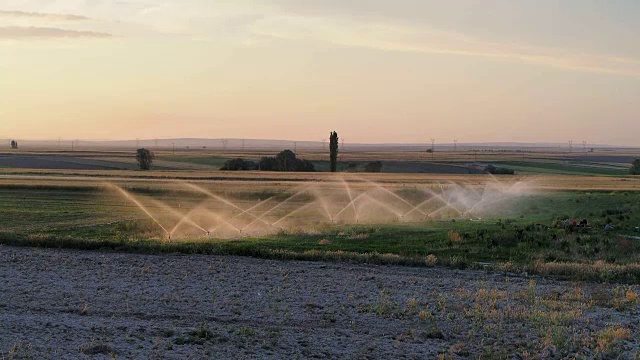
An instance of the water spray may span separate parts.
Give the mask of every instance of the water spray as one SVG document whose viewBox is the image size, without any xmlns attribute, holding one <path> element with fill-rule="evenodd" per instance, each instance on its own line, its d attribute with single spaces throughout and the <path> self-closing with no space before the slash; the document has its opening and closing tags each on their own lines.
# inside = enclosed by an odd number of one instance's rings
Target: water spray
<svg viewBox="0 0 640 360">
<path fill-rule="evenodd" d="M 184 236 L 198 236 L 197 228 L 205 238 L 245 236 L 272 233 L 290 226 L 312 228 L 326 224 L 373 224 L 417 222 L 432 219 L 464 216 L 474 218 L 489 211 L 494 211 L 509 200 L 527 193 L 527 184 L 491 181 L 477 185 L 442 184 L 436 183 L 429 187 L 418 187 L 415 195 L 403 193 L 394 188 L 387 188 L 363 178 L 363 184 L 353 188 L 344 178 L 328 185 L 326 189 L 313 183 L 307 183 L 287 193 L 288 197 L 282 201 L 275 196 L 249 203 L 233 198 L 225 198 L 195 184 L 186 184 L 191 189 L 208 196 L 205 200 L 190 206 L 189 202 L 180 201 L 179 205 L 173 205 L 145 196 L 134 196 L 117 185 L 107 184 L 143 212 L 163 230 L 168 241 Z M 158 211 L 171 216 L 171 228 L 165 227 L 166 220 L 155 217 Z M 215 208 L 204 207 L 207 202 L 215 202 Z M 152 204 L 153 215 L 149 210 L 148 204 Z M 417 206 L 410 202 L 420 202 Z"/>
<path fill-rule="evenodd" d="M 171 235 L 169 231 L 148 211 L 146 207 L 142 204 L 130 194 L 119 186 L 112 184 L 107 185 L 119 191 L 124 197 L 131 201 L 139 208 L 150 218 L 168 235 L 169 239 Z"/>
</svg>

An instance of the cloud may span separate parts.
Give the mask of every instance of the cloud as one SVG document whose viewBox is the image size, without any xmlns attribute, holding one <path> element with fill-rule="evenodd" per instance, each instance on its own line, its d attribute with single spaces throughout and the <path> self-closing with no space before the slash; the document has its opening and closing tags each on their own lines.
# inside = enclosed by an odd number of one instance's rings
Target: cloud
<svg viewBox="0 0 640 360">
<path fill-rule="evenodd" d="M 0 39 L 9 40 L 32 39 L 63 38 L 108 38 L 112 36 L 111 34 L 91 31 L 82 31 L 65 29 L 48 27 L 34 27 L 12 26 L 0 27 Z"/>
<path fill-rule="evenodd" d="M 561 49 L 485 41 L 465 34 L 434 29 L 423 26 L 413 26 L 375 22 L 360 22 L 338 17 L 308 17 L 287 15 L 262 19 L 251 26 L 250 30 L 254 35 L 291 40 L 307 40 L 318 41 L 341 46 L 364 48 L 382 51 L 453 55 L 492 59 L 517 63 L 550 67 L 570 71 L 640 77 L 640 59 L 582 53 Z"/>
<path fill-rule="evenodd" d="M 0 10 L 0 17 L 9 18 L 36 19 L 55 21 L 82 21 L 89 20 L 89 18 L 84 16 L 69 14 L 56 14 L 35 12 L 15 11 Z"/>
</svg>

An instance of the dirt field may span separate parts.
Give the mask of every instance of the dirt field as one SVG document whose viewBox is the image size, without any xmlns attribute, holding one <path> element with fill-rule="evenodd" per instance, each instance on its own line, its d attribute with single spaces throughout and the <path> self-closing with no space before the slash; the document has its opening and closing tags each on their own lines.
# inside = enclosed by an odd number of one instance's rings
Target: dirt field
<svg viewBox="0 0 640 360">
<path fill-rule="evenodd" d="M 57 169 L 80 170 L 107 170 L 130 169 L 135 169 L 135 165 L 133 166 L 121 163 L 99 160 L 83 159 L 78 157 L 54 155 L 0 155 L 0 167 L 35 169 Z"/>
<path fill-rule="evenodd" d="M 487 358 L 545 358 L 577 351 L 591 357 L 619 356 L 626 359 L 638 358 L 640 348 L 639 304 L 629 300 L 640 288 L 531 279 L 521 276 L 436 268 L 426 269 L 326 263 L 287 262 L 231 257 L 178 255 L 162 256 L 0 247 L 0 358 L 106 358 L 114 355 L 124 358 L 436 358 L 439 353 L 458 358 L 483 356 Z"/>
<path fill-rule="evenodd" d="M 385 148 L 361 150 L 341 149 L 338 168 L 346 170 L 349 163 L 357 162 L 361 172 L 365 162 L 379 160 L 383 162 L 383 171 L 391 173 L 423 173 L 466 174 L 474 171 L 467 166 L 472 163 L 484 164 L 506 162 L 520 162 L 516 172 L 530 174 L 549 173 L 549 165 L 555 173 L 572 174 L 577 171 L 593 175 L 626 175 L 631 162 L 640 156 L 640 149 L 619 149 L 613 150 L 597 149 L 593 152 L 585 153 L 577 150 L 571 153 L 567 150 L 542 148 L 490 150 L 478 151 L 467 149 L 458 151 L 440 150 L 432 154 L 414 149 Z M 87 144 L 80 150 L 70 151 L 55 147 L 35 148 L 29 147 L 15 151 L 0 151 L 0 168 L 91 170 L 101 170 L 136 169 L 135 148 L 109 148 L 91 147 Z M 218 171 L 226 159 L 241 158 L 257 160 L 264 156 L 273 156 L 288 146 L 283 144 L 281 148 L 243 150 L 230 148 L 229 150 L 193 148 L 181 148 L 174 152 L 167 148 L 151 147 L 155 154 L 154 169 L 175 170 Z M 314 161 L 317 170 L 328 171 L 328 153 L 319 149 L 303 149 L 296 154 L 302 158 Z M 618 172 L 608 174 L 612 169 Z"/>
</svg>

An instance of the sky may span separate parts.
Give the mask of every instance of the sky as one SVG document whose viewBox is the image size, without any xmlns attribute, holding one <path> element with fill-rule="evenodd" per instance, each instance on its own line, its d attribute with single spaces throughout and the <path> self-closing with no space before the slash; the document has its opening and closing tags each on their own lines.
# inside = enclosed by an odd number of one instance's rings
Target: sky
<svg viewBox="0 0 640 360">
<path fill-rule="evenodd" d="M 306 140 L 320 141 L 335 129 L 346 142 L 375 143 L 422 143 L 434 138 L 441 142 L 566 142 L 637 146 L 640 127 L 640 2 L 636 0 L 320 0 L 0 0 L 0 138 L 33 139 L 141 139 L 186 137 Z"/>
</svg>

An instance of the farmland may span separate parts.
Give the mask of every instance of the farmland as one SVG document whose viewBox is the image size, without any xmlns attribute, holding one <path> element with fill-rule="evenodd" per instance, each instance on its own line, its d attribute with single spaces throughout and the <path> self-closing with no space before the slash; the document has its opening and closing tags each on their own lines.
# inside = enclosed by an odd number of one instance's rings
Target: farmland
<svg viewBox="0 0 640 360">
<path fill-rule="evenodd" d="M 487 153 L 487 162 L 516 168 L 516 176 L 457 173 L 384 173 L 343 172 L 339 173 L 225 172 L 216 169 L 227 158 L 269 155 L 237 152 L 224 154 L 198 151 L 175 154 L 158 152 L 158 166 L 150 171 L 132 171 L 125 164 L 134 165 L 129 152 L 72 154 L 28 153 L 23 158 L 43 157 L 68 167 L 31 168 L 32 163 L 0 169 L 0 266 L 2 321 L 0 355 L 6 358 L 52 358 L 102 355 L 137 357 L 153 352 L 167 358 L 240 354 L 249 357 L 368 357 L 384 354 L 389 357 L 500 358 L 534 358 L 576 354 L 601 358 L 638 356 L 638 325 L 640 270 L 640 179 L 622 174 L 623 163 L 608 162 L 617 158 L 598 158 L 598 165 L 558 159 L 558 154 L 499 156 Z M 465 158 L 456 153 L 439 163 L 416 158 L 425 154 L 388 153 L 384 162 L 392 169 L 465 168 Z M 366 163 L 380 154 L 346 152 L 344 162 Z M 323 161 L 319 153 L 301 155 L 314 161 Z M 573 220 L 589 222 L 585 227 L 572 226 Z"/>
</svg>

